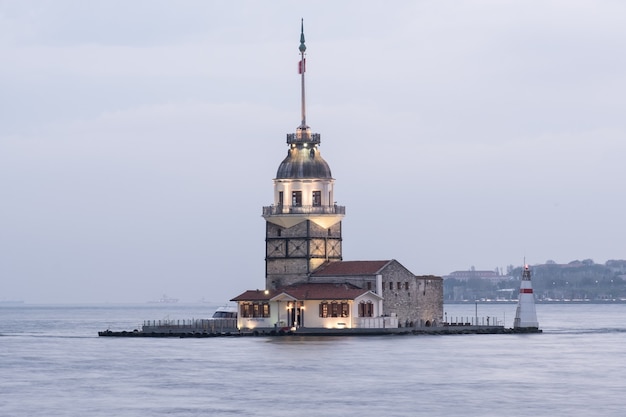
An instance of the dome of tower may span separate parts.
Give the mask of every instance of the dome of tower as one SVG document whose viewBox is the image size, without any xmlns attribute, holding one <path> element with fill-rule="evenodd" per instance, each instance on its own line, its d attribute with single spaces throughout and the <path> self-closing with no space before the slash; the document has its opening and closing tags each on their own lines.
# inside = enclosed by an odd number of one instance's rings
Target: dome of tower
<svg viewBox="0 0 626 417">
<path fill-rule="evenodd" d="M 321 156 L 319 151 L 315 148 L 298 147 L 289 148 L 288 155 L 281 163 L 277 171 L 276 179 L 299 179 L 308 178 L 331 179 L 332 175 L 329 165 Z"/>
</svg>

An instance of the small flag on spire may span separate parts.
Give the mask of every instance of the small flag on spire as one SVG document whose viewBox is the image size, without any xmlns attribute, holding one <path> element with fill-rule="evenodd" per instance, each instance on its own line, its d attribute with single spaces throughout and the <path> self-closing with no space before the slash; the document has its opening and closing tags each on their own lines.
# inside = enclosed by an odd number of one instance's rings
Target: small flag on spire
<svg viewBox="0 0 626 417">
<path fill-rule="evenodd" d="M 298 64 L 298 74 L 302 74 L 305 72 L 306 68 L 306 60 L 304 57 Z"/>
</svg>

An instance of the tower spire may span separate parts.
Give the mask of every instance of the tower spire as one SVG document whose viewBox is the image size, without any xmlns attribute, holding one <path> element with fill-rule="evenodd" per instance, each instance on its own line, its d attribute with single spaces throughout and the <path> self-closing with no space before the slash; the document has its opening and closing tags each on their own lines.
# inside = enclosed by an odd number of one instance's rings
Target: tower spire
<svg viewBox="0 0 626 417">
<path fill-rule="evenodd" d="M 298 69 L 301 76 L 301 123 L 299 127 L 301 129 L 307 129 L 308 127 L 306 123 L 306 115 L 305 92 L 305 76 L 306 64 L 305 53 L 306 49 L 304 33 L 303 26 L 303 19 L 301 19 L 301 32 L 299 50 L 301 55 L 301 59 L 299 63 Z"/>
</svg>

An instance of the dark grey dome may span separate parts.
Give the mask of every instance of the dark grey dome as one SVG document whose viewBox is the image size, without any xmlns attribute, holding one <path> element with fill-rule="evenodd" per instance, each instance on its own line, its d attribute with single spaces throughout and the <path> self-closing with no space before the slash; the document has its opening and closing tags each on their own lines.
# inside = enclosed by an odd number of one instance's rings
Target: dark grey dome
<svg viewBox="0 0 626 417">
<path fill-rule="evenodd" d="M 322 158 L 319 152 L 316 148 L 307 148 L 298 146 L 290 149 L 287 157 L 283 160 L 278 169 L 276 179 L 293 179 L 310 178 L 331 179 L 332 176 L 330 168 L 326 161 Z"/>
</svg>

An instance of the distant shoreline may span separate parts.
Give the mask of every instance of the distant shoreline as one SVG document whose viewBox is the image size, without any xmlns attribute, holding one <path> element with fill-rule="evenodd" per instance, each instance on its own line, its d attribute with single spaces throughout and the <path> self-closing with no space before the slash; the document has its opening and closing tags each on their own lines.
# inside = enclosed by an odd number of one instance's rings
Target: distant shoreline
<svg viewBox="0 0 626 417">
<path fill-rule="evenodd" d="M 536 300 L 535 303 L 538 304 L 626 304 L 626 300 L 618 299 L 620 300 Z M 461 304 L 459 305 L 468 304 L 483 304 L 487 305 L 492 304 L 517 304 L 518 300 L 503 300 L 479 301 L 475 300 L 459 301 L 445 301 L 444 299 L 444 304 Z"/>
</svg>

